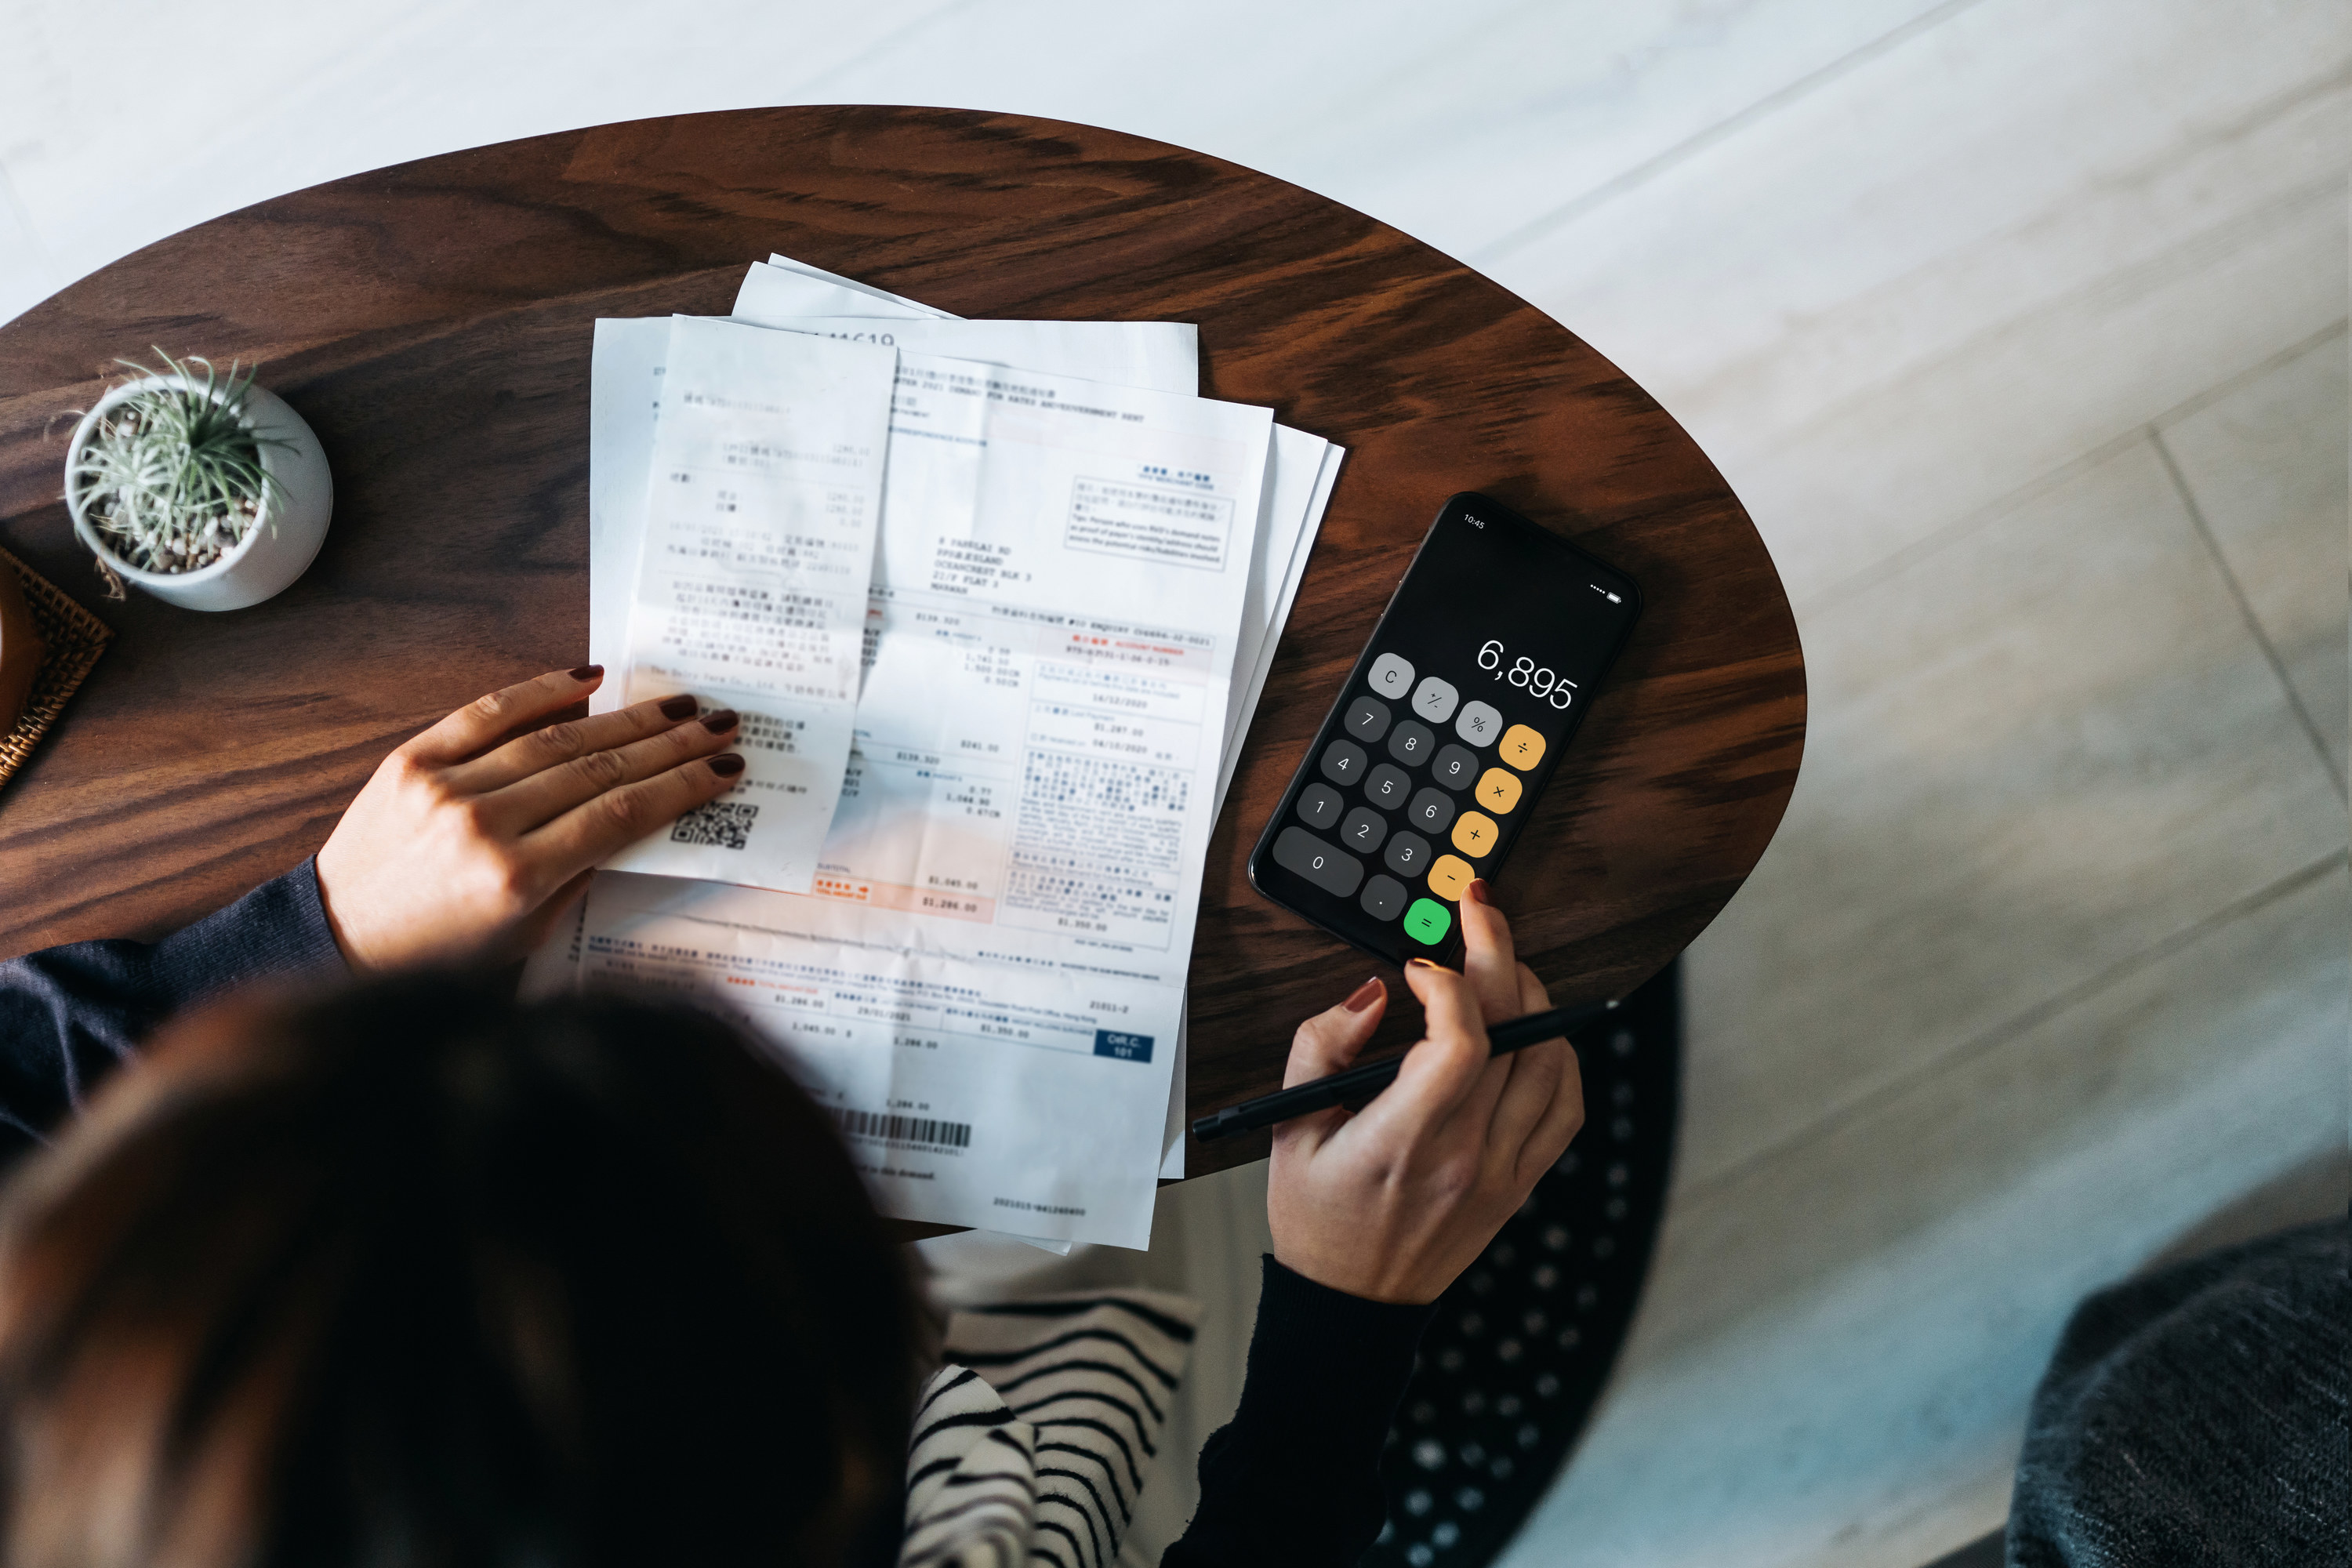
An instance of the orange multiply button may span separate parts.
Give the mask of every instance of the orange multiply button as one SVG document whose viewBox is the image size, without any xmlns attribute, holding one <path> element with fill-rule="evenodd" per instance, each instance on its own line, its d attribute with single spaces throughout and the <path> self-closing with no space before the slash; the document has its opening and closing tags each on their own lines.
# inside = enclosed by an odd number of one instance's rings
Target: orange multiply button
<svg viewBox="0 0 2352 1568">
<path fill-rule="evenodd" d="M 1509 814 L 1521 798 L 1522 784 L 1517 774 L 1501 768 L 1488 768 L 1480 779 L 1475 789 L 1475 797 L 1481 807 L 1497 816 Z"/>
<path fill-rule="evenodd" d="M 1545 752 L 1546 741 L 1539 732 L 1523 724 L 1514 724 L 1507 730 L 1501 741 L 1500 754 L 1503 760 L 1521 771 L 1528 771 L 1539 763 Z"/>
</svg>

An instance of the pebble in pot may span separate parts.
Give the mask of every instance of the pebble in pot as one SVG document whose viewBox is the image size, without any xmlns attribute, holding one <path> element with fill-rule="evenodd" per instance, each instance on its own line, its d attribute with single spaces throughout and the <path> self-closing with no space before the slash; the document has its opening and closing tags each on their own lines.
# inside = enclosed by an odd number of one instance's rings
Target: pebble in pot
<svg viewBox="0 0 2352 1568">
<path fill-rule="evenodd" d="M 66 458 L 66 497 L 78 536 L 92 550 L 116 599 L 126 581 L 159 598 L 187 608 L 218 611 L 247 607 L 277 595 L 301 575 L 322 545 L 332 507 L 332 479 L 315 435 L 299 415 L 233 364 L 225 377 L 205 359 L 174 360 L 159 350 L 160 370 L 123 362 L 136 374 L 113 387 L 80 418 Z"/>
</svg>

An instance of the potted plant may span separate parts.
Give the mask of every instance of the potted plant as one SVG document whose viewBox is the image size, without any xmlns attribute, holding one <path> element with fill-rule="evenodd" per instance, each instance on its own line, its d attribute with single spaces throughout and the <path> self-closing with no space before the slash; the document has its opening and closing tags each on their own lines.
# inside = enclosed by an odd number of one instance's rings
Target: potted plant
<svg viewBox="0 0 2352 1568">
<path fill-rule="evenodd" d="M 203 357 L 175 360 L 158 350 L 160 369 L 121 361 L 131 373 L 81 416 L 68 451 L 65 493 L 77 534 L 94 552 L 112 598 L 121 599 L 125 579 L 169 603 L 201 610 L 233 610 L 262 602 L 290 585 L 312 562 L 322 543 L 333 504 L 331 477 L 316 437 L 305 421 L 233 363 L 226 377 Z"/>
</svg>

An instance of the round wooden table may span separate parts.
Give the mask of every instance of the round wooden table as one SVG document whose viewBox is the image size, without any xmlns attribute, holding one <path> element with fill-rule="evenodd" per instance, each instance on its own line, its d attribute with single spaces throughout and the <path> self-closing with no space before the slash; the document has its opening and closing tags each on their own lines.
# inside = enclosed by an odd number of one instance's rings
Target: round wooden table
<svg viewBox="0 0 2352 1568">
<path fill-rule="evenodd" d="M 1192 1115 L 1277 1085 L 1293 1023 L 1351 990 L 1370 962 L 1255 895 L 1243 868 L 1251 845 L 1444 497 L 1480 489 L 1630 571 L 1644 589 L 1646 613 L 1496 889 L 1528 960 L 1560 1000 L 1621 992 L 1666 964 L 1723 906 L 1760 857 L 1790 798 L 1802 747 L 1806 697 L 1797 631 L 1772 563 L 1738 500 L 1696 445 L 1639 386 L 1559 324 L 1463 265 L 1348 207 L 1232 163 L 1115 132 L 1022 117 L 924 109 L 817 107 L 678 116 L 534 138 L 400 165 L 280 197 L 190 229 L 108 267 L 0 329 L 0 542 L 117 627 L 118 637 L 29 765 L 0 793 L 0 954 L 98 935 L 154 935 L 192 920 L 312 852 L 385 751 L 481 690 L 579 660 L 585 649 L 587 398 L 594 318 L 727 311 L 746 265 L 775 249 L 971 317 L 1179 320 L 1199 323 L 1205 395 L 1255 404 L 1350 448 L 1209 853 L 1190 996 Z M 140 597 L 106 605 L 59 500 L 64 439 L 113 360 L 151 347 L 251 363 L 318 430 L 337 478 L 336 514 L 323 552 L 299 584 L 261 607 L 214 616 Z M 1265 1134 L 1189 1151 L 1193 1174 L 1262 1155 Z"/>
</svg>

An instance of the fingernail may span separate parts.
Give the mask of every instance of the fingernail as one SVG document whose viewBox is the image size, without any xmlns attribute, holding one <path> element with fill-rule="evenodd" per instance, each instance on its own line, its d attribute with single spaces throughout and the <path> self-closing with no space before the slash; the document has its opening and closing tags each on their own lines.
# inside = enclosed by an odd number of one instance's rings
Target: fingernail
<svg viewBox="0 0 2352 1568">
<path fill-rule="evenodd" d="M 604 672 L 604 667 L 598 664 L 587 664 L 572 669 L 569 673 L 572 679 L 579 682 L 587 682 L 599 678 Z"/>
<path fill-rule="evenodd" d="M 1487 886 L 1482 878 L 1472 879 L 1465 890 L 1465 901 L 1473 902 L 1482 905 L 1491 905 L 1492 901 Z"/>
<path fill-rule="evenodd" d="M 1366 981 L 1348 997 L 1344 1005 L 1346 1010 L 1351 1013 L 1360 1013 L 1368 1008 L 1384 994 L 1384 987 L 1379 978 L 1375 977 Z"/>
<path fill-rule="evenodd" d="M 731 778 L 742 773 L 745 765 L 744 759 L 740 755 L 729 753 L 709 759 L 709 765 L 713 773 L 721 777 Z"/>
<path fill-rule="evenodd" d="M 721 710 L 704 716 L 701 721 L 704 728 L 712 734 L 719 734 L 733 728 L 739 723 L 739 716 L 736 711 L 730 710 Z"/>
<path fill-rule="evenodd" d="M 694 716 L 698 705 L 696 699 L 688 695 L 680 695 L 663 700 L 657 710 L 663 717 L 676 721 Z"/>
<path fill-rule="evenodd" d="M 1408 967 L 1421 967 L 1445 973 L 1454 973 L 1445 966 L 1423 957 L 1415 957 L 1408 960 Z"/>
</svg>

